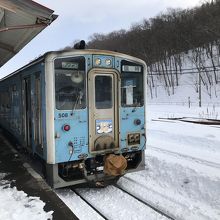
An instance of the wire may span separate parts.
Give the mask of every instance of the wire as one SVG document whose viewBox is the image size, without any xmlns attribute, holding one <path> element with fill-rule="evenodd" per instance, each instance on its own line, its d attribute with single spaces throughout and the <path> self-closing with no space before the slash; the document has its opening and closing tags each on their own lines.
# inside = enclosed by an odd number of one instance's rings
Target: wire
<svg viewBox="0 0 220 220">
<path fill-rule="evenodd" d="M 77 96 L 76 100 L 73 104 L 71 115 L 73 115 L 73 114 L 75 110 L 77 105 L 80 98 L 80 92 Z"/>
<path fill-rule="evenodd" d="M 70 156 L 68 160 L 66 165 L 63 166 L 62 172 L 62 176 L 64 177 L 68 177 L 69 171 L 68 163 L 69 163 L 73 155 L 74 151 L 74 147 L 72 145 L 71 148 L 72 146 L 72 151 Z M 64 172 L 66 169 L 66 174 L 64 174 Z"/>
<path fill-rule="evenodd" d="M 212 69 L 218 67 L 220 67 L 220 65 L 215 65 L 217 66 L 212 67 L 214 66 L 208 66 L 200 68 L 202 69 Z M 186 69 L 182 68 L 181 69 L 182 71 L 193 70 L 198 70 L 198 68 L 196 67 L 194 68 L 184 68 Z M 174 69 L 171 69 L 167 71 L 171 71 L 175 72 L 178 70 Z M 156 71 L 150 71 L 153 72 L 159 72 L 155 70 Z"/>
</svg>

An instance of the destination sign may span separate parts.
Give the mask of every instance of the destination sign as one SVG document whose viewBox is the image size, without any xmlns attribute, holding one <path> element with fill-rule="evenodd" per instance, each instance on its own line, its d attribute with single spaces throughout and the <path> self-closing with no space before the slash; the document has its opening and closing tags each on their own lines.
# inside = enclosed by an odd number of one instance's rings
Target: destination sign
<svg viewBox="0 0 220 220">
<path fill-rule="evenodd" d="M 78 69 L 79 66 L 78 63 L 72 62 L 62 62 L 62 68 L 67 69 Z"/>
<path fill-rule="evenodd" d="M 127 72 L 141 72 L 141 66 L 137 66 L 123 65 L 122 67 L 122 71 Z"/>
</svg>

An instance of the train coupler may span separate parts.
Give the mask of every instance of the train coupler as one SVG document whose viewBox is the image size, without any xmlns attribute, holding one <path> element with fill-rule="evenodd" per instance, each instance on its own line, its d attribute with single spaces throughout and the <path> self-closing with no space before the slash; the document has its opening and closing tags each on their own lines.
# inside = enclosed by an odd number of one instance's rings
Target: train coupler
<svg viewBox="0 0 220 220">
<path fill-rule="evenodd" d="M 120 155 L 109 154 L 105 159 L 104 166 L 104 173 L 110 176 L 120 176 L 124 174 L 127 167 L 127 161 L 124 156 Z"/>
</svg>

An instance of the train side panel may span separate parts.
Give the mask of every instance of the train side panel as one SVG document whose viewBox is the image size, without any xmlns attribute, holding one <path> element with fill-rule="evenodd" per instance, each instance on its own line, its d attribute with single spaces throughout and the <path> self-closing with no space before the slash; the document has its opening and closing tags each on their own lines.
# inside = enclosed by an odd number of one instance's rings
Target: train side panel
<svg viewBox="0 0 220 220">
<path fill-rule="evenodd" d="M 19 141 L 20 142 L 22 142 L 22 119 L 21 98 L 21 90 L 20 77 L 18 76 L 13 76 L 15 77 L 9 79 L 2 82 L 0 82 L 0 125 L 5 129 L 13 134 Z"/>
<path fill-rule="evenodd" d="M 46 125 L 45 121 L 46 116 L 45 111 L 45 77 L 44 64 L 45 63 L 41 62 L 19 71 L 13 75 L 5 79 L 0 82 L 0 90 L 1 94 L 0 101 L 0 122 L 1 126 L 14 136 L 19 143 L 19 145 L 23 147 L 32 154 L 36 154 L 45 159 L 46 157 L 46 138 L 45 131 Z"/>
</svg>

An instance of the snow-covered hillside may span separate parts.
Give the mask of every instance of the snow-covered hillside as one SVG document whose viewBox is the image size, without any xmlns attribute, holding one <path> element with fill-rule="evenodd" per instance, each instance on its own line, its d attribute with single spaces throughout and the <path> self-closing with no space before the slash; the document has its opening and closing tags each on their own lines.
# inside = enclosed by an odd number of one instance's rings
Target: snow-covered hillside
<svg viewBox="0 0 220 220">
<path fill-rule="evenodd" d="M 187 53 L 178 54 L 171 57 L 166 60 L 159 62 L 154 64 L 148 68 L 148 99 L 149 103 L 165 104 L 169 103 L 181 105 L 199 106 L 200 101 L 201 99 L 201 105 L 206 107 L 209 106 L 220 106 L 220 57 L 219 52 L 216 47 L 212 46 L 209 51 L 201 48 L 198 48 Z"/>
</svg>

